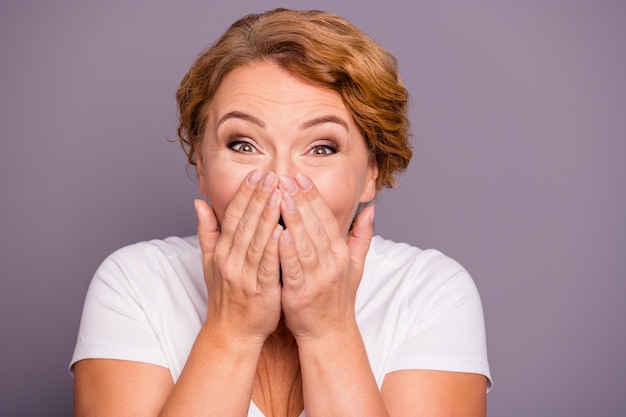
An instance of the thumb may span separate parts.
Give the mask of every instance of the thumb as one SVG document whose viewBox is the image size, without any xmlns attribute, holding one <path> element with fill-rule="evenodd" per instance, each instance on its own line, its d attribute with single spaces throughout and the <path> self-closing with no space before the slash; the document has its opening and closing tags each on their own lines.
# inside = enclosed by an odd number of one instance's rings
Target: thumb
<svg viewBox="0 0 626 417">
<path fill-rule="evenodd" d="M 361 211 L 353 223 L 353 227 L 347 242 L 350 250 L 351 258 L 351 263 L 358 268 L 359 271 L 363 271 L 366 255 L 368 251 L 373 234 L 374 228 L 375 206 L 372 204 Z"/>
<path fill-rule="evenodd" d="M 195 199 L 194 203 L 197 219 L 197 233 L 203 258 L 212 258 L 216 245 L 218 239 L 220 234 L 217 225 L 217 220 L 213 211 L 209 206 L 205 200 Z"/>
</svg>

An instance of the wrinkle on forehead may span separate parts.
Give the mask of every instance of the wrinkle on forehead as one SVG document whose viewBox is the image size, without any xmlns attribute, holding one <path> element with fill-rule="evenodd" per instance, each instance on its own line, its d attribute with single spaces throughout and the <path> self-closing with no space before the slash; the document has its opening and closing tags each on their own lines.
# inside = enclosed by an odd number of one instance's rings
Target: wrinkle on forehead
<svg viewBox="0 0 626 417">
<path fill-rule="evenodd" d="M 299 113 L 303 113 L 301 119 L 308 115 L 315 117 L 333 115 L 345 121 L 347 126 L 351 124 L 352 118 L 341 97 L 336 91 L 308 83 L 272 63 L 255 63 L 235 69 L 226 76 L 218 90 L 210 107 L 215 116 L 214 123 L 222 119 L 225 114 L 235 111 L 243 111 L 258 117 L 263 114 L 267 117 Z"/>
</svg>

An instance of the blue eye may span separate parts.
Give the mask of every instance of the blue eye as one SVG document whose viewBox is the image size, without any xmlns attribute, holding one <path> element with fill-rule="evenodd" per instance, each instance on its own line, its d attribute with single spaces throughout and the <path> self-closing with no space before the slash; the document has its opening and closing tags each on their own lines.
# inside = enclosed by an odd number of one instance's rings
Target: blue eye
<svg viewBox="0 0 626 417">
<path fill-rule="evenodd" d="M 247 153 L 253 153 L 257 152 L 256 148 L 248 142 L 244 141 L 234 141 L 230 143 L 229 142 L 228 147 L 231 149 L 238 152 Z"/>
<path fill-rule="evenodd" d="M 312 148 L 309 153 L 312 155 L 320 156 L 327 155 L 335 154 L 337 152 L 337 148 L 332 145 L 328 145 L 324 144 L 326 145 L 317 145 Z"/>
</svg>

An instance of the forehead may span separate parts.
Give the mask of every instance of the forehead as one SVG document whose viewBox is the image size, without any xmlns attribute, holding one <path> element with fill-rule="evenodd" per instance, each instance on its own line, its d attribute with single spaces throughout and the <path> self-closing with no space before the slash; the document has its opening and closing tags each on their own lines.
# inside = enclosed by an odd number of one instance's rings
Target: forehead
<svg viewBox="0 0 626 417">
<path fill-rule="evenodd" d="M 212 104 L 210 108 L 215 116 L 229 112 L 244 109 L 258 113 L 274 113 L 279 110 L 283 114 L 290 114 L 296 112 L 330 112 L 351 119 L 350 115 L 339 93 L 333 90 L 307 82 L 270 62 L 259 62 L 236 68 L 225 77 L 217 91 Z"/>
</svg>

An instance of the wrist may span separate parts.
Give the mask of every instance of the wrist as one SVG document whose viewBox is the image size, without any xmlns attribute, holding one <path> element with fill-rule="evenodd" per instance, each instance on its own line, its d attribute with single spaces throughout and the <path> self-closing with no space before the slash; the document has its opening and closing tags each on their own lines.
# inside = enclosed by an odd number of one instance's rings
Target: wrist
<svg viewBox="0 0 626 417">
<path fill-rule="evenodd" d="M 332 328 L 315 334 L 301 335 L 296 337 L 296 341 L 298 345 L 299 350 L 305 352 L 309 351 L 312 352 L 320 351 L 321 352 L 340 351 L 345 348 L 346 343 L 357 343 L 362 344 L 362 340 L 360 331 L 355 321 L 344 322 L 342 326 Z"/>
<path fill-rule="evenodd" d="M 250 354 L 259 354 L 266 338 L 260 335 L 251 335 L 236 331 L 220 324 L 208 320 L 203 324 L 198 337 L 202 338 L 206 343 L 216 349 L 241 355 Z"/>
</svg>

